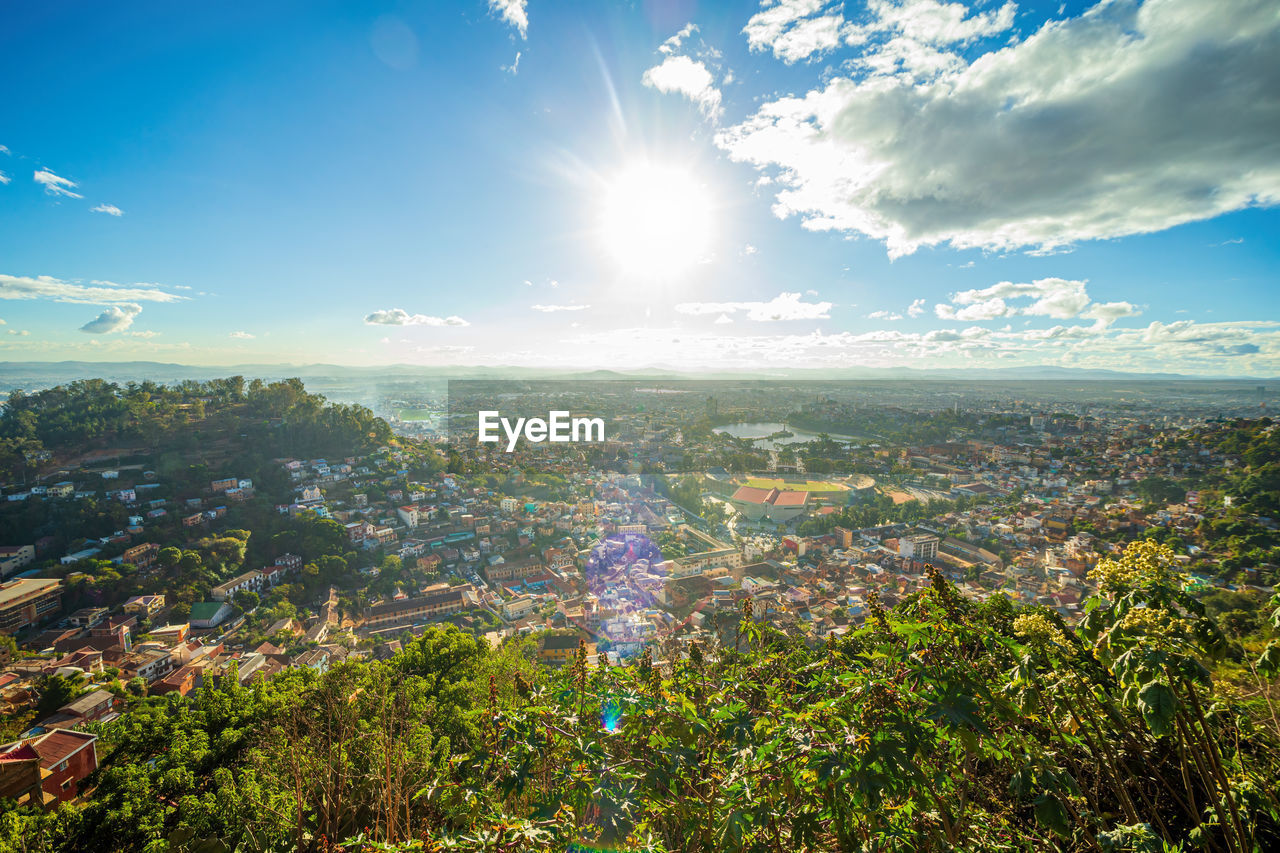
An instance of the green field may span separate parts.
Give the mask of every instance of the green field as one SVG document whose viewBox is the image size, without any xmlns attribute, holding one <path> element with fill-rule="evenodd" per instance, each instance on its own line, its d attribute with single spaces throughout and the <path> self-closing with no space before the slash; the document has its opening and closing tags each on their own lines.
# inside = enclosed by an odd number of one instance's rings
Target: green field
<svg viewBox="0 0 1280 853">
<path fill-rule="evenodd" d="M 836 484 L 819 481 L 812 481 L 794 482 L 781 479 L 759 478 L 749 478 L 745 483 L 748 487 L 765 489 L 776 488 L 781 490 L 829 493 L 845 491 L 847 487 Z"/>
</svg>

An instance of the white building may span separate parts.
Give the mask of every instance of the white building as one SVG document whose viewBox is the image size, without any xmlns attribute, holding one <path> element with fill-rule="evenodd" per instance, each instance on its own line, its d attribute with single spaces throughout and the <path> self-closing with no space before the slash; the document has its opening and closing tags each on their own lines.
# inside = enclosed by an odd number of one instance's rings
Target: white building
<svg viewBox="0 0 1280 853">
<path fill-rule="evenodd" d="M 903 537 L 899 541 L 899 554 L 906 559 L 922 562 L 937 559 L 939 541 L 937 537 L 927 534 L 917 534 Z"/>
</svg>

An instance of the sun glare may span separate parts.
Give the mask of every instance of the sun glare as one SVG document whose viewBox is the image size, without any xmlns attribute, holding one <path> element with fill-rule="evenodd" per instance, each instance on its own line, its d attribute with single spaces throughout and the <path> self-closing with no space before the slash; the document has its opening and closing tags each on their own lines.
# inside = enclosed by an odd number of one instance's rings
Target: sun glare
<svg viewBox="0 0 1280 853">
<path fill-rule="evenodd" d="M 606 187 L 600 215 L 600 237 L 603 245 L 624 274 L 647 278 L 669 278 L 681 275 L 705 258 L 710 246 L 713 225 L 710 198 L 705 188 L 690 174 L 679 169 L 645 163 L 630 166 L 615 177 Z"/>
</svg>

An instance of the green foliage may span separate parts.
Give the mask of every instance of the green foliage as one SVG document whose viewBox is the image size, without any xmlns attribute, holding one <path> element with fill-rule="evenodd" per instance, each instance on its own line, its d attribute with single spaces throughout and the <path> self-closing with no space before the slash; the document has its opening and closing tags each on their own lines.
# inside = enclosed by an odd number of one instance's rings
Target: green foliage
<svg viewBox="0 0 1280 853">
<path fill-rule="evenodd" d="M 1044 609 L 1017 609 L 1002 595 L 980 605 L 962 597 L 935 571 L 928 586 L 887 613 L 871 594 L 863 627 L 814 649 L 744 615 L 727 645 L 692 645 L 660 666 L 648 652 L 631 667 L 588 666 L 585 645 L 566 669 L 549 675 L 536 666 L 532 640 L 514 641 L 496 649 L 451 628 L 432 628 L 388 662 L 344 662 L 325 674 L 295 670 L 245 688 L 231 675 L 184 698 L 147 699 L 116 724 L 92 800 L 44 838 L 47 850 L 327 850 L 335 838 L 352 850 L 910 851 L 995 850 L 1145 851 L 1202 849 L 1226 853 L 1273 849 L 1280 841 L 1280 733 L 1217 688 L 1209 672 L 1228 644 L 1200 601 L 1184 593 L 1173 554 L 1154 542 L 1141 542 L 1095 568 L 1101 591 L 1077 628 Z M 1280 661 L 1272 643 L 1255 667 L 1272 679 Z"/>
<path fill-rule="evenodd" d="M 50 675 L 41 677 L 39 684 L 40 697 L 37 706 L 38 714 L 47 715 L 77 698 L 84 689 L 84 677 L 80 675 L 69 676 Z"/>
</svg>

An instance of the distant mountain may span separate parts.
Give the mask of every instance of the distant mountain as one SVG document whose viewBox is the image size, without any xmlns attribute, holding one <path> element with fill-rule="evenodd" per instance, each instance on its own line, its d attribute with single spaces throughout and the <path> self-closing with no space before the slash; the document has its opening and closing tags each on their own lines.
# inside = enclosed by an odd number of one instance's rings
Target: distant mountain
<svg viewBox="0 0 1280 853">
<path fill-rule="evenodd" d="M 483 379 L 560 379 L 605 380 L 642 379 L 703 380 L 869 380 L 1032 381 L 1036 380 L 1123 381 L 1275 382 L 1278 378 L 1238 376 L 1215 377 L 1170 373 L 1133 373 L 1109 370 L 1043 366 L 1000 368 L 915 369 L 910 367 L 796 368 L 765 368 L 758 370 L 682 370 L 665 365 L 620 371 L 603 369 L 466 366 L 429 366 L 398 364 L 375 366 L 260 364 L 201 366 L 145 361 L 123 362 L 64 361 L 60 362 L 0 362 L 0 390 L 40 388 L 86 378 L 102 378 L 120 383 L 149 380 L 166 383 L 234 375 L 271 380 L 293 377 L 309 380 L 327 379 L 337 381 L 375 378 L 412 380 Z"/>
</svg>

